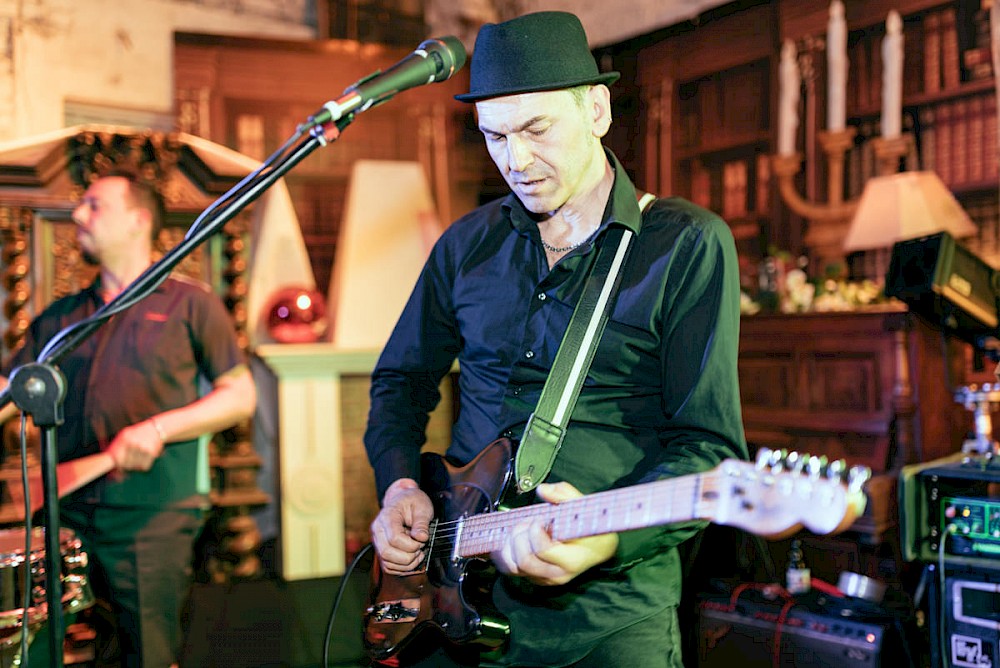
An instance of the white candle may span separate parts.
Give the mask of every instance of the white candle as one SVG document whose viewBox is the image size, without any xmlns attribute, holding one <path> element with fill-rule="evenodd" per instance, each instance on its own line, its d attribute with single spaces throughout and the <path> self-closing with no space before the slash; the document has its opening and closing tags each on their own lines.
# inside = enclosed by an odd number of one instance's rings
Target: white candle
<svg viewBox="0 0 1000 668">
<path fill-rule="evenodd" d="M 882 46 L 883 72 L 881 134 L 885 140 L 900 137 L 902 120 L 902 90 L 903 44 L 902 23 L 899 13 L 895 10 L 890 10 L 886 23 L 886 34 Z"/>
<path fill-rule="evenodd" d="M 827 35 L 828 91 L 827 130 L 832 131 L 844 130 L 845 122 L 846 91 L 847 71 L 846 42 L 846 22 L 844 16 L 844 7 L 841 0 L 833 0 L 830 7 Z"/>
<path fill-rule="evenodd" d="M 801 77 L 797 61 L 797 50 L 792 40 L 786 39 L 782 45 L 779 72 L 780 95 L 779 100 L 779 110 L 778 154 L 785 156 L 792 155 L 795 150 L 801 82 Z"/>
</svg>

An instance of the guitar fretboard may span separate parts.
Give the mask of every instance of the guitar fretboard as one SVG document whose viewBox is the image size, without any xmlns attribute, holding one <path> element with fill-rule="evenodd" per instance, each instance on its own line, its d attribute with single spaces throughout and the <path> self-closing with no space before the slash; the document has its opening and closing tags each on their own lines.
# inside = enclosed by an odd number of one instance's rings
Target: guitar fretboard
<svg viewBox="0 0 1000 668">
<path fill-rule="evenodd" d="M 661 525 L 688 520 L 711 518 L 718 476 L 711 472 L 652 482 L 626 488 L 601 492 L 557 504 L 538 504 L 506 511 L 483 514 L 462 519 L 456 525 L 457 556 L 465 558 L 487 554 L 501 547 L 508 532 L 520 522 L 539 519 L 547 525 L 553 538 L 562 541 L 602 534 Z"/>
</svg>

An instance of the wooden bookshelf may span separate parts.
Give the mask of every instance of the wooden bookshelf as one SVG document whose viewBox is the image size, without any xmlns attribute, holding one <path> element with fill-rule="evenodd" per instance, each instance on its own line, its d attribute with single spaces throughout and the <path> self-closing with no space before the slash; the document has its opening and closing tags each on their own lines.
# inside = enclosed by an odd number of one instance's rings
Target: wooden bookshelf
<svg viewBox="0 0 1000 668">
<path fill-rule="evenodd" d="M 912 156 L 907 156 L 906 168 L 935 171 L 955 195 L 980 230 L 967 245 L 995 266 L 1000 266 L 1000 207 L 997 202 L 1000 167 L 997 151 L 997 109 L 989 47 L 988 10 L 980 0 L 955 0 L 935 3 L 902 3 L 904 26 L 904 129 L 914 137 Z M 849 123 L 859 128 L 854 150 L 848 160 L 847 197 L 858 197 L 866 180 L 875 174 L 869 140 L 878 135 L 878 119 L 881 112 L 881 71 L 878 56 L 884 31 L 880 25 L 852 25 L 848 55 L 851 62 Z"/>
<path fill-rule="evenodd" d="M 644 131 L 633 169 L 649 188 L 686 197 L 722 215 L 738 233 L 740 253 L 750 259 L 772 246 L 795 254 L 808 252 L 805 221 L 791 213 L 779 199 L 764 157 L 774 154 L 777 125 L 777 68 L 782 40 L 795 40 L 803 56 L 812 57 L 812 70 L 805 78 L 798 129 L 797 148 L 808 158 L 796 184 L 804 195 L 825 202 L 827 179 L 817 135 L 824 130 L 826 101 L 825 36 L 830 0 L 767 0 L 733 3 L 658 35 L 635 40 L 633 49 L 615 47 L 622 62 L 634 62 L 639 113 L 634 125 Z M 988 48 L 988 17 L 979 0 L 846 0 L 849 70 L 847 121 L 856 131 L 853 148 L 847 153 L 844 199 L 857 197 L 878 168 L 871 140 L 881 134 L 882 43 L 888 11 L 899 11 L 904 22 L 903 129 L 915 139 L 901 163 L 902 168 L 936 170 L 981 227 L 976 249 L 1000 267 L 1000 227 L 997 200 L 996 107 Z"/>
<path fill-rule="evenodd" d="M 770 206 L 768 197 L 757 197 L 758 190 L 769 192 L 769 171 L 767 161 L 757 159 L 770 153 L 769 91 L 771 76 L 770 58 L 762 58 L 680 82 L 677 86 L 678 131 L 675 135 L 674 154 L 679 168 L 675 172 L 674 191 L 702 206 L 718 213 L 729 223 L 737 240 L 745 247 L 760 236 L 760 218 L 767 215 Z"/>
<path fill-rule="evenodd" d="M 681 195 L 723 216 L 732 229 L 743 253 L 760 254 L 759 241 L 771 206 L 770 169 L 758 160 L 771 153 L 775 18 L 775 4 L 759 2 L 731 3 L 702 14 L 697 20 L 605 49 L 598 55 L 611 58 L 612 67 L 630 75 L 630 92 L 636 114 L 632 118 L 616 115 L 615 124 L 629 128 L 631 144 L 625 152 L 632 161 L 625 165 L 643 187 L 663 195 Z"/>
</svg>

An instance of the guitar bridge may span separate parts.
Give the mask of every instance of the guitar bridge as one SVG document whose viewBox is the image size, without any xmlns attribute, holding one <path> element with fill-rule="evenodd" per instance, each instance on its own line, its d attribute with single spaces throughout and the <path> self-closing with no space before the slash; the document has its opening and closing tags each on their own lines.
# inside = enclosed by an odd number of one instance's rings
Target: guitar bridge
<svg viewBox="0 0 1000 668">
<path fill-rule="evenodd" d="M 376 623 L 405 623 L 414 621 L 419 614 L 420 602 L 419 597 L 380 602 L 367 608 L 366 612 Z"/>
</svg>

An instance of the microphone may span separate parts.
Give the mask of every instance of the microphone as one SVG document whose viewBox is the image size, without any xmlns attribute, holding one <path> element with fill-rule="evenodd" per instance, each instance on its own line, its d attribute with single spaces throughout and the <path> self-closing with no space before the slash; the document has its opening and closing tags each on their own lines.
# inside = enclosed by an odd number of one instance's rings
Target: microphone
<svg viewBox="0 0 1000 668">
<path fill-rule="evenodd" d="M 466 51 L 461 41 L 453 35 L 426 40 L 413 52 L 384 72 L 378 71 L 347 88 L 340 98 L 325 103 L 319 111 L 309 118 L 311 126 L 320 125 L 335 121 L 351 113 L 361 112 L 389 99 L 399 92 L 418 86 L 446 80 L 452 76 L 466 63 Z"/>
</svg>

